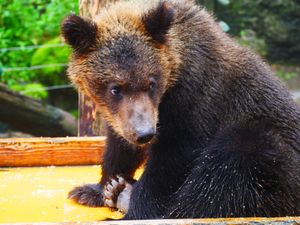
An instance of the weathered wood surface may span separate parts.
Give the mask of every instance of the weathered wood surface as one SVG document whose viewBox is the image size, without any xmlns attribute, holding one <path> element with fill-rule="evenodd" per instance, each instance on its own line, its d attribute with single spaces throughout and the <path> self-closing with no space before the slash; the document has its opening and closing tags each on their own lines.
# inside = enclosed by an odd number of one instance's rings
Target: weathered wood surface
<svg viewBox="0 0 300 225">
<path fill-rule="evenodd" d="M 72 223 L 74 222 L 56 223 L 25 223 L 24 224 L 40 225 L 45 224 L 49 225 L 53 224 L 54 225 L 58 224 L 65 225 L 104 225 L 205 225 L 203 224 L 212 225 L 243 225 L 241 224 L 248 225 L 300 225 L 300 217 L 285 217 L 283 218 L 243 218 L 221 219 L 189 219 L 167 220 L 152 220 L 144 221 L 146 220 L 132 221 L 115 221 L 93 222 L 80 222 Z M 20 225 L 23 223 L 16 223 Z"/>
<path fill-rule="evenodd" d="M 91 138 L 41 138 L 7 139 L 0 139 L 0 167 L 19 167 L 42 166 L 53 166 L 80 165 L 92 165 L 101 163 L 101 158 L 105 143 L 105 137 L 95 137 Z"/>
<path fill-rule="evenodd" d="M 0 120 L 23 132 L 35 135 L 36 136 L 45 136 L 49 137 L 60 136 L 75 136 L 77 132 L 77 123 L 75 118 L 70 114 L 58 108 L 45 104 L 42 102 L 10 90 L 4 85 L 0 83 Z"/>
</svg>

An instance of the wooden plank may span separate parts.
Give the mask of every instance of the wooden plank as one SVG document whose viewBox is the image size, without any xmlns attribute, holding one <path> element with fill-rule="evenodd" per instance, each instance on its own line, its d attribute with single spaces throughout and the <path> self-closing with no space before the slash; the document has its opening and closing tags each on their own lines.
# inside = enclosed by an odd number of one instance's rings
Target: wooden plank
<svg viewBox="0 0 300 225">
<path fill-rule="evenodd" d="M 54 225 L 58 224 L 65 225 L 119 225 L 205 225 L 203 224 L 212 225 L 241 225 L 243 224 L 252 225 L 300 225 L 300 217 L 284 217 L 282 218 L 239 218 L 217 219 L 189 219 L 167 220 L 151 220 L 145 221 L 147 220 L 131 221 L 115 221 L 93 222 L 75 222 L 53 223 L 15 223 L 16 225 L 25 224 L 39 225 L 46 224 L 50 225 L 50 224 Z"/>
<path fill-rule="evenodd" d="M 19 167 L 42 166 L 46 166 L 85 165 L 101 164 L 101 158 L 105 143 L 105 137 L 73 138 L 38 138 L 0 139 L 0 167 Z"/>
<path fill-rule="evenodd" d="M 67 198 L 69 192 L 76 186 L 80 186 L 84 184 L 95 184 L 101 179 L 101 166 L 93 166 L 61 166 L 52 167 L 22 167 L 0 168 L 0 224 L 4 223 L 41 222 L 57 222 L 96 221 L 101 221 L 107 219 L 121 219 L 123 215 L 119 212 L 114 212 L 108 208 L 102 207 L 84 207 Z"/>
</svg>

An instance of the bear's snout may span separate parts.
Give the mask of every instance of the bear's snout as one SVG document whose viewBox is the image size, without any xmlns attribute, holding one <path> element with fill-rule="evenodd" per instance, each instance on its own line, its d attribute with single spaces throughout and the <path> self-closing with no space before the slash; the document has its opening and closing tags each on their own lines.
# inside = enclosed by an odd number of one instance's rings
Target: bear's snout
<svg viewBox="0 0 300 225">
<path fill-rule="evenodd" d="M 122 101 L 122 105 L 120 108 L 120 115 L 119 124 L 121 124 L 123 137 L 131 143 L 137 145 L 141 145 L 146 144 L 152 141 L 156 134 L 157 116 L 157 107 L 153 105 L 151 98 L 146 94 L 142 93 L 143 94 L 136 95 L 134 98 L 125 96 Z"/>
<path fill-rule="evenodd" d="M 151 141 L 156 134 L 156 118 L 154 114 L 149 110 L 145 112 L 134 112 L 132 117 L 130 118 L 128 123 L 127 124 L 128 129 L 131 137 L 135 143 L 139 145 L 144 144 L 145 144 Z"/>
<path fill-rule="evenodd" d="M 150 142 L 152 140 L 156 133 L 155 128 L 151 127 L 148 128 L 144 129 L 142 129 L 137 131 L 135 137 L 136 135 L 136 142 L 139 144 L 144 144 Z"/>
</svg>

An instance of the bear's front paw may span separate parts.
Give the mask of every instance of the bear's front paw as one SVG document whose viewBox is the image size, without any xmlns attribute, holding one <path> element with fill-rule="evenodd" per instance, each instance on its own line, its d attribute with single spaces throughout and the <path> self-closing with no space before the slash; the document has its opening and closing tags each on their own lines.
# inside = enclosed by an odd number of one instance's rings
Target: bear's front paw
<svg viewBox="0 0 300 225">
<path fill-rule="evenodd" d="M 87 184 L 89 185 L 79 186 L 81 187 L 76 187 L 71 191 L 69 193 L 68 198 L 73 200 L 78 203 L 82 205 L 84 205 L 92 207 L 99 207 L 104 206 L 102 195 L 102 189 L 100 185 L 101 184 Z"/>
<path fill-rule="evenodd" d="M 132 185 L 125 181 L 121 176 L 117 176 L 117 178 L 116 179 L 112 179 L 106 184 L 104 188 L 103 197 L 104 205 L 112 208 L 116 208 L 121 211 L 125 213 L 127 212 L 129 206 L 130 198 L 132 190 Z"/>
</svg>

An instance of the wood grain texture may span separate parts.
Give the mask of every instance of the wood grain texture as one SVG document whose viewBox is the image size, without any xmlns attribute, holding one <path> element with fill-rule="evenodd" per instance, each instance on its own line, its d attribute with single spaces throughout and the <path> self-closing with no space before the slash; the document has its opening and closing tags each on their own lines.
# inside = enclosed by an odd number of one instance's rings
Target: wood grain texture
<svg viewBox="0 0 300 225">
<path fill-rule="evenodd" d="M 0 139 L 0 167 L 19 167 L 42 166 L 53 166 L 80 165 L 92 165 L 101 163 L 101 158 L 105 143 L 105 137 L 92 137 L 88 138 L 41 138 L 7 139 Z"/>
<path fill-rule="evenodd" d="M 50 224 L 57 225 L 55 224 L 67 225 L 71 225 L 75 224 L 80 225 L 205 225 L 203 224 L 212 225 L 240 225 L 244 224 L 251 225 L 300 225 L 300 217 L 284 217 L 282 218 L 240 218 L 218 219 L 189 219 L 167 220 L 151 220 L 145 221 L 141 220 L 137 221 L 115 221 L 93 222 L 76 222 L 54 223 L 23 223 L 26 224 L 38 225 L 45 224 Z M 17 223 L 18 225 L 23 224 L 21 223 Z"/>
</svg>

